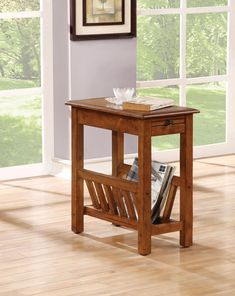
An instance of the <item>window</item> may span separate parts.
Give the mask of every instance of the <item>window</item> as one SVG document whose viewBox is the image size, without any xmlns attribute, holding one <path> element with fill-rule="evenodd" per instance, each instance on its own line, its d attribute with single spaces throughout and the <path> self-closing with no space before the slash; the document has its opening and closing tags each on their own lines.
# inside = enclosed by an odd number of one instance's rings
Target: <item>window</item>
<svg viewBox="0 0 235 296">
<path fill-rule="evenodd" d="M 43 128 L 48 116 L 45 112 L 45 102 L 47 86 L 43 83 L 45 79 L 43 70 L 43 66 L 46 62 L 45 57 L 49 51 L 50 43 L 47 43 L 47 48 L 43 47 L 43 32 L 48 22 L 45 16 L 44 8 L 50 9 L 48 4 L 43 5 L 47 1 L 34 0 L 30 1 L 24 0 L 1 0 L 0 7 L 0 152 L 0 168 L 1 172 L 6 168 L 14 167 L 15 171 L 11 178 L 18 176 L 15 172 L 18 170 L 20 176 L 26 176 L 27 168 L 33 175 L 42 172 L 42 166 L 38 166 L 45 163 L 47 156 L 44 154 L 49 150 L 46 146 L 48 143 Z M 50 109 L 50 102 L 46 102 L 48 103 L 47 109 Z M 48 27 L 48 31 L 50 36 L 50 28 Z"/>
<path fill-rule="evenodd" d="M 229 2 L 225 0 L 161 0 L 138 0 L 138 25 L 137 56 L 137 80 L 138 94 L 173 98 L 177 104 L 184 106 L 191 106 L 198 109 L 202 112 L 194 117 L 194 144 L 196 148 L 197 156 L 204 156 L 208 155 L 233 152 L 234 146 L 234 139 L 231 130 L 234 124 L 230 109 L 233 105 L 231 97 L 234 92 L 232 80 L 232 70 L 234 46 L 232 41 L 234 37 L 231 31 L 235 6 L 234 1 Z M 179 144 L 179 137 L 172 136 L 165 141 L 163 136 L 161 140 L 153 139 L 153 147 L 159 150 L 165 150 L 177 148 Z"/>
</svg>

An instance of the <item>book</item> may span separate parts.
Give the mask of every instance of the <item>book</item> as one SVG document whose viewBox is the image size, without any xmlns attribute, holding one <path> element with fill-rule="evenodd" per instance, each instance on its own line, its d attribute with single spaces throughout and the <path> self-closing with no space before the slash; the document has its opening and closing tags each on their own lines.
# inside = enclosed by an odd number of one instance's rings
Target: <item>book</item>
<svg viewBox="0 0 235 296">
<path fill-rule="evenodd" d="M 166 177 L 163 184 L 162 185 L 157 199 L 152 207 L 151 219 L 153 224 L 157 224 L 159 222 L 159 218 L 162 210 L 166 202 L 170 187 L 171 182 L 173 178 L 175 170 L 175 167 L 168 165 L 167 164 L 167 169 L 168 171 L 166 175 Z"/>
<path fill-rule="evenodd" d="M 157 223 L 162 209 L 165 203 L 173 176 L 176 168 L 168 164 L 153 160 L 152 162 L 151 179 L 151 207 L 152 211 L 151 215 L 152 223 Z M 138 158 L 135 158 L 130 170 L 127 175 L 127 180 L 138 181 Z"/>
<path fill-rule="evenodd" d="M 150 111 L 164 108 L 175 105 L 174 104 L 174 100 L 170 99 L 159 98 L 153 97 L 138 97 L 129 101 L 123 102 L 122 106 L 124 110 L 128 110 L 145 111 Z"/>
</svg>

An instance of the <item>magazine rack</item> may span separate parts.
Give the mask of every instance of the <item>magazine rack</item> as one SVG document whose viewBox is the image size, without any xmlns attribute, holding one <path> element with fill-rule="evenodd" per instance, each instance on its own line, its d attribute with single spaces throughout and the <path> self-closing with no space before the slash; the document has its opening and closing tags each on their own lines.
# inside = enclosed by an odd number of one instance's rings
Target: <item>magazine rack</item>
<svg viewBox="0 0 235 296">
<path fill-rule="evenodd" d="M 124 110 L 109 103 L 102 98 L 76 101 L 69 101 L 65 104 L 72 106 L 72 230 L 76 233 L 84 232 L 84 214 L 108 221 L 112 223 L 134 229 L 138 231 L 138 254 L 145 255 L 151 253 L 151 236 L 180 230 L 180 245 L 187 247 L 192 246 L 192 226 L 193 222 L 192 207 L 192 116 L 200 111 L 190 108 L 173 106 L 164 109 L 147 112 Z M 161 220 L 159 224 L 151 224 L 151 136 L 180 133 L 180 177 L 174 176 Z M 112 131 L 112 175 L 106 175 L 84 169 L 84 125 L 107 129 Z M 124 133 L 138 135 L 138 148 L 139 182 L 127 181 L 122 177 L 131 167 L 124 163 Z M 180 216 L 179 221 L 171 220 L 170 216 L 176 190 L 180 185 Z M 92 201 L 92 206 L 84 206 L 84 179 Z"/>
</svg>

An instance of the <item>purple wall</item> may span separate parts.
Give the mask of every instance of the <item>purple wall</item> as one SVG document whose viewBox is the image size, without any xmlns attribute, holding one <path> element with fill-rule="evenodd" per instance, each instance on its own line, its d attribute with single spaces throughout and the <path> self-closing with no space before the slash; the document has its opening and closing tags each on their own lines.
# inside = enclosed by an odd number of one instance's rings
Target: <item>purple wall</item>
<svg viewBox="0 0 235 296">
<path fill-rule="evenodd" d="M 136 39 L 120 39 L 89 41 L 70 41 L 68 34 L 69 30 L 68 19 L 68 7 L 66 1 L 58 0 L 54 0 L 54 83 L 55 105 L 55 157 L 69 159 L 70 142 L 69 131 L 69 116 L 68 109 L 64 104 L 67 98 L 76 99 L 84 99 L 92 97 L 112 96 L 112 87 L 135 87 L 136 75 Z M 89 159 L 91 158 L 111 156 L 111 139 L 110 132 L 98 129 L 90 128 L 86 128 L 85 133 L 85 157 Z M 136 150 L 136 142 L 135 137 L 129 136 L 126 139 L 126 153 L 130 153 Z"/>
</svg>

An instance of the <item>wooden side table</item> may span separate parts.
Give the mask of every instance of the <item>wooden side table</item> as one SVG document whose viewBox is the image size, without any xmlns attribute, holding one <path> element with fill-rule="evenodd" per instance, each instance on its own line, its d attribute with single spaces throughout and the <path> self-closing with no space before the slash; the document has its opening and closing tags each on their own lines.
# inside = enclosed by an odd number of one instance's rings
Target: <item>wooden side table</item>
<svg viewBox="0 0 235 296">
<path fill-rule="evenodd" d="M 180 231 L 180 245 L 187 247 L 192 245 L 193 208 L 192 203 L 192 118 L 194 113 L 199 113 L 196 109 L 174 106 L 159 110 L 148 112 L 124 110 L 109 103 L 102 98 L 76 101 L 68 101 L 66 104 L 72 107 L 72 230 L 76 233 L 84 232 L 84 215 L 88 215 L 120 225 L 134 229 L 138 231 L 138 254 L 145 255 L 151 253 L 151 236 L 174 231 Z M 173 198 L 169 198 L 164 210 L 161 224 L 151 224 L 151 136 L 180 133 L 180 177 L 174 177 L 169 193 L 173 197 L 177 187 L 180 186 L 180 221 L 170 220 L 170 214 L 173 203 Z M 84 169 L 84 125 L 112 130 L 112 175 L 106 175 Z M 126 181 L 121 176 L 129 170 L 130 166 L 124 163 L 124 133 L 138 135 L 138 148 L 139 182 Z M 87 185 L 92 201 L 92 206 L 84 206 L 84 179 Z"/>
</svg>

